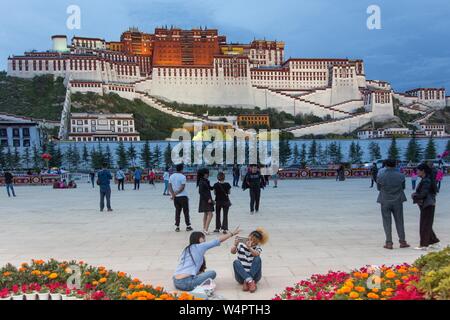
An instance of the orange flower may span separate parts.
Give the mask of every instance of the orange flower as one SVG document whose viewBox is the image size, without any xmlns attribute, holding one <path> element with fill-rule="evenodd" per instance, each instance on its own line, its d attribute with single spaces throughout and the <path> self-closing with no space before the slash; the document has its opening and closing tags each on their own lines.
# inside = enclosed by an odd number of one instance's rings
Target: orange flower
<svg viewBox="0 0 450 320">
<path fill-rule="evenodd" d="M 108 278 L 102 278 L 98 281 L 101 283 L 106 283 L 107 279 Z"/>
<path fill-rule="evenodd" d="M 362 273 L 360 272 L 354 272 L 353 275 L 355 278 L 362 278 Z"/>
<path fill-rule="evenodd" d="M 27 268 L 28 267 L 28 263 L 24 262 L 21 264 L 22 269 L 23 268 Z"/>
<path fill-rule="evenodd" d="M 125 292 L 124 291 L 121 295 L 121 297 L 124 297 L 122 298 L 127 297 L 127 293 Z"/>
<path fill-rule="evenodd" d="M 47 276 L 51 273 L 49 271 L 45 271 L 41 273 L 44 275 Z"/>
<path fill-rule="evenodd" d="M 45 263 L 43 260 L 32 260 L 33 263 L 37 265 L 41 265 Z"/>
<path fill-rule="evenodd" d="M 160 286 L 158 286 L 154 289 L 157 291 L 161 291 L 164 289 Z"/>
<path fill-rule="evenodd" d="M 131 284 L 130 284 L 128 288 L 128 289 L 133 290 L 135 287 L 135 285 Z"/>
<path fill-rule="evenodd" d="M 99 274 L 102 275 L 106 274 L 106 271 L 105 270 L 101 270 L 100 269 Z"/>
<path fill-rule="evenodd" d="M 347 286 L 345 286 L 341 288 L 342 293 L 346 294 L 351 292 L 351 288 Z"/>
<path fill-rule="evenodd" d="M 135 283 L 140 283 L 141 281 L 137 278 L 136 278 L 131 281 Z"/>
<path fill-rule="evenodd" d="M 367 279 L 369 276 L 369 274 L 367 273 L 362 273 L 362 277 L 363 279 Z"/>
<path fill-rule="evenodd" d="M 363 287 L 359 286 L 354 288 L 356 289 L 355 290 L 360 293 L 364 292 L 367 290 Z"/>
<path fill-rule="evenodd" d="M 392 296 L 392 292 L 390 292 L 384 291 L 386 292 L 382 292 L 382 295 L 386 297 L 391 297 Z"/>
<path fill-rule="evenodd" d="M 118 277 L 121 278 L 126 276 L 126 273 L 124 272 L 118 272 Z"/>
<path fill-rule="evenodd" d="M 25 272 L 27 269 L 23 267 L 22 267 L 18 269 L 20 273 L 21 272 Z"/>
<path fill-rule="evenodd" d="M 83 274 L 85 274 L 87 276 L 91 275 L 91 272 L 87 271 Z"/>
<path fill-rule="evenodd" d="M 97 286 L 98 285 L 98 281 L 93 281 L 92 284 L 93 286 Z"/>
<path fill-rule="evenodd" d="M 374 293 L 369 293 L 367 296 L 368 298 L 373 299 L 379 299 L 379 295 L 378 295 Z"/>
<path fill-rule="evenodd" d="M 41 273 L 42 272 L 38 270 L 34 270 L 30 273 L 33 275 L 39 276 Z"/>
<path fill-rule="evenodd" d="M 7 277 L 11 275 L 13 273 L 9 272 L 4 272 L 3 275 L 5 277 Z"/>
<path fill-rule="evenodd" d="M 385 276 L 387 277 L 385 278 L 392 279 L 396 277 L 396 273 L 391 271 L 387 272 Z"/>
<path fill-rule="evenodd" d="M 378 288 L 374 288 L 373 287 L 372 292 L 377 293 L 379 292 L 379 289 Z"/>
<path fill-rule="evenodd" d="M 349 296 L 351 299 L 355 299 L 359 298 L 359 294 L 357 292 L 353 291 L 354 292 L 351 292 Z"/>
<path fill-rule="evenodd" d="M 48 275 L 48 278 L 52 280 L 57 278 L 58 276 L 58 274 L 56 273 L 50 273 L 52 274 Z"/>
</svg>

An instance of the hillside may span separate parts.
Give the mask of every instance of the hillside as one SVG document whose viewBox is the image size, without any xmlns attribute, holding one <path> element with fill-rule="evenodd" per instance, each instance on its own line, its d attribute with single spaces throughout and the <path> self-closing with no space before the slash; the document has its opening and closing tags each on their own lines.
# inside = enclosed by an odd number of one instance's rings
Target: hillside
<svg viewBox="0 0 450 320">
<path fill-rule="evenodd" d="M 50 75 L 36 77 L 30 80 L 6 76 L 6 72 L 0 72 L 0 112 L 26 116 L 41 119 L 54 120 L 59 121 L 66 92 L 62 78 L 55 79 Z"/>
<path fill-rule="evenodd" d="M 136 129 L 140 132 L 142 140 L 161 140 L 170 137 L 173 129 L 182 127 L 185 120 L 166 114 L 151 107 L 137 99 L 132 101 L 122 98 L 116 94 L 110 94 L 102 96 L 92 93 L 83 94 L 79 93 L 74 93 L 71 98 L 72 104 L 72 112 L 89 112 L 130 113 L 134 114 L 135 119 Z"/>
</svg>

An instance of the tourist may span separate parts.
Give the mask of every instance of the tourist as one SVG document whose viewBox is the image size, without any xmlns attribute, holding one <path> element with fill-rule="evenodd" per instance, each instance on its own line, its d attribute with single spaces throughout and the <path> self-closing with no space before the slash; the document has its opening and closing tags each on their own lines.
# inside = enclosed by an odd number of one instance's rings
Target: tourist
<svg viewBox="0 0 450 320">
<path fill-rule="evenodd" d="M 231 202 L 229 196 L 231 191 L 231 187 L 229 183 L 225 182 L 225 174 L 222 172 L 220 172 L 217 177 L 218 181 L 213 187 L 215 195 L 216 209 L 216 228 L 214 232 L 218 233 L 222 231 L 225 235 L 228 231 L 228 213 L 231 206 Z M 223 219 L 221 222 L 221 213 L 223 210 Z"/>
<path fill-rule="evenodd" d="M 375 183 L 376 183 L 378 174 L 378 168 L 376 163 L 374 162 L 373 164 L 370 173 L 371 171 L 371 188 L 373 188 Z"/>
<path fill-rule="evenodd" d="M 14 198 L 16 196 L 13 184 L 14 181 L 12 173 L 8 171 L 7 170 L 4 174 L 5 183 L 8 196 L 9 197 L 11 197 L 11 192 Z"/>
<path fill-rule="evenodd" d="M 163 174 L 164 186 L 164 190 L 163 195 L 169 195 L 169 177 L 170 179 L 169 167 L 166 167 L 164 172 Z"/>
<path fill-rule="evenodd" d="M 233 264 L 235 278 L 237 282 L 243 285 L 243 291 L 247 291 L 254 293 L 257 289 L 257 283 L 262 279 L 262 261 L 260 256 L 262 251 L 261 245 L 267 244 L 268 238 L 268 233 L 261 228 L 259 228 L 251 233 L 244 243 L 241 239 L 236 238 L 233 246 L 231 249 L 231 254 L 237 254 L 237 258 Z"/>
<path fill-rule="evenodd" d="M 212 280 L 216 278 L 216 271 L 206 271 L 206 263 L 204 255 L 208 250 L 218 246 L 222 243 L 234 236 L 239 234 L 240 230 L 237 228 L 233 232 L 223 235 L 218 238 L 208 242 L 206 242 L 205 235 L 200 232 L 193 232 L 190 237 L 189 245 L 182 252 L 179 262 L 173 277 L 173 282 L 176 289 L 183 291 L 191 291 L 203 284 L 206 280 L 210 279 Z"/>
<path fill-rule="evenodd" d="M 152 187 L 156 187 L 155 185 L 155 181 L 156 175 L 154 169 L 150 169 L 148 174 L 149 184 L 152 185 L 154 186 Z"/>
<path fill-rule="evenodd" d="M 274 169 L 274 173 L 272 175 L 272 179 L 274 183 L 273 189 L 274 188 L 278 188 L 279 171 L 279 170 Z"/>
<path fill-rule="evenodd" d="M 136 168 L 134 172 L 134 190 L 139 190 L 140 188 L 140 183 L 142 176 L 142 172 L 140 168 Z"/>
<path fill-rule="evenodd" d="M 436 177 L 437 189 L 437 193 L 441 192 L 440 191 L 442 181 L 444 177 L 444 173 L 442 168 L 439 168 L 437 171 Z"/>
<path fill-rule="evenodd" d="M 240 170 L 239 166 L 235 165 L 234 165 L 232 170 L 233 178 L 233 187 L 237 187 L 239 186 Z"/>
<path fill-rule="evenodd" d="M 245 177 L 249 171 L 248 167 L 244 165 L 242 165 L 240 169 L 240 171 L 241 181 L 244 182 Z"/>
<path fill-rule="evenodd" d="M 417 169 L 415 167 L 411 172 L 410 176 L 411 178 L 412 189 L 413 191 L 416 190 L 416 185 L 418 177 L 417 173 Z"/>
<path fill-rule="evenodd" d="M 90 183 L 91 181 L 92 188 L 95 188 L 95 176 L 96 174 L 94 169 L 91 169 L 89 173 Z"/>
<path fill-rule="evenodd" d="M 209 226 L 213 216 L 214 206 L 214 202 L 212 198 L 211 192 L 212 188 L 210 184 L 209 177 L 209 169 L 203 168 L 197 171 L 197 185 L 200 197 L 199 198 L 199 207 L 198 212 L 204 214 L 203 221 L 203 231 L 207 236 L 209 233 Z"/>
<path fill-rule="evenodd" d="M 345 181 L 345 169 L 344 165 L 340 164 L 337 170 L 337 174 L 336 181 Z"/>
<path fill-rule="evenodd" d="M 411 247 L 407 242 L 404 228 L 403 203 L 407 201 L 406 197 L 404 193 L 405 187 L 405 176 L 396 170 L 396 160 L 386 160 L 386 168 L 382 174 L 378 175 L 377 182 L 378 191 L 380 191 L 377 202 L 381 204 L 381 209 L 383 225 L 386 237 L 386 243 L 384 247 L 386 249 L 393 250 L 392 231 L 392 217 L 393 215 L 399 239 L 401 249 Z"/>
<path fill-rule="evenodd" d="M 427 165 L 422 164 L 417 167 L 418 176 L 421 177 L 421 181 L 418 186 L 416 192 L 412 194 L 413 201 L 419 206 L 420 212 L 420 246 L 414 249 L 420 250 L 435 249 L 439 248 L 439 240 L 433 230 L 436 201 L 437 187 L 431 180 L 432 171 Z"/>
<path fill-rule="evenodd" d="M 259 211 L 260 205 L 261 189 L 265 189 L 265 180 L 259 171 L 257 165 L 251 165 L 249 171 L 244 178 L 243 184 L 242 186 L 243 190 L 249 189 L 250 197 L 250 213 L 252 216 L 255 212 L 258 213 Z"/>
<path fill-rule="evenodd" d="M 102 170 L 98 172 L 97 176 L 98 176 L 97 184 L 99 185 L 100 189 L 100 211 L 103 212 L 105 205 L 104 201 L 106 197 L 106 202 L 107 210 L 108 212 L 112 212 L 111 204 L 110 197 L 111 199 L 111 194 L 110 181 L 112 180 L 112 176 L 110 172 L 107 168 L 108 165 L 105 162 L 102 166 Z"/>
<path fill-rule="evenodd" d="M 186 231 L 191 231 L 193 230 L 191 226 L 189 212 L 189 202 L 188 195 L 186 189 L 186 176 L 182 173 L 184 168 L 183 164 L 178 164 L 176 167 L 176 173 L 172 174 L 169 179 L 169 191 L 171 195 L 171 199 L 174 201 L 175 211 L 175 220 L 176 232 L 180 232 L 180 223 L 181 211 L 183 210 L 186 226 Z"/>
<path fill-rule="evenodd" d="M 120 169 L 116 172 L 116 178 L 118 182 L 118 188 L 119 192 L 120 190 L 124 191 L 124 186 L 125 176 L 126 178 L 124 171 L 123 172 L 122 168 L 118 168 Z"/>
</svg>

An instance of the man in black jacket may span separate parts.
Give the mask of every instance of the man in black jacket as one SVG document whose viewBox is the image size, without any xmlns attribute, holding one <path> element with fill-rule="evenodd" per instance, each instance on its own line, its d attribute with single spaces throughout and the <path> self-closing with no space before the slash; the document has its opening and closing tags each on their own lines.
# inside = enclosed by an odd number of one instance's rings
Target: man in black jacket
<svg viewBox="0 0 450 320">
<path fill-rule="evenodd" d="M 245 175 L 242 186 L 243 190 L 250 189 L 250 210 L 252 215 L 259 210 L 260 203 L 261 189 L 264 189 L 265 185 L 265 181 L 264 176 L 262 176 L 258 169 L 257 165 L 251 165 L 250 171 Z"/>
<path fill-rule="evenodd" d="M 373 188 L 375 183 L 377 182 L 378 170 L 377 164 L 374 162 L 371 169 L 371 188 Z"/>
<path fill-rule="evenodd" d="M 11 197 L 10 190 L 11 190 L 13 197 L 16 197 L 15 191 L 13 185 L 13 175 L 8 171 L 7 170 L 4 174 L 6 188 L 7 190 L 8 196 Z"/>
</svg>

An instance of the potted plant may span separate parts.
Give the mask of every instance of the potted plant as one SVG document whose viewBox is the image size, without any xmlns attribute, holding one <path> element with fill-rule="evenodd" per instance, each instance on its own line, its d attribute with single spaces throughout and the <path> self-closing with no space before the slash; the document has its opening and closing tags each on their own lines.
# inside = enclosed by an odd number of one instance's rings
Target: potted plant
<svg viewBox="0 0 450 320">
<path fill-rule="evenodd" d="M 33 285 L 23 285 L 21 290 L 25 297 L 25 300 L 36 300 L 37 297 L 36 292 Z"/>
<path fill-rule="evenodd" d="M 0 301 L 11 300 L 11 295 L 10 291 L 6 288 L 4 288 L 4 289 L 0 291 Z"/>
<path fill-rule="evenodd" d="M 49 286 L 50 292 L 50 296 L 51 300 L 60 300 L 62 299 L 61 295 L 60 291 L 61 292 L 58 284 L 52 284 L 50 285 Z"/>
<path fill-rule="evenodd" d="M 12 290 L 13 294 L 12 295 L 12 300 L 23 300 L 23 294 L 19 286 L 17 285 L 13 285 Z"/>
<path fill-rule="evenodd" d="M 49 300 L 50 296 L 50 289 L 46 286 L 45 285 L 40 287 L 39 286 L 38 295 L 39 300 Z"/>
</svg>

